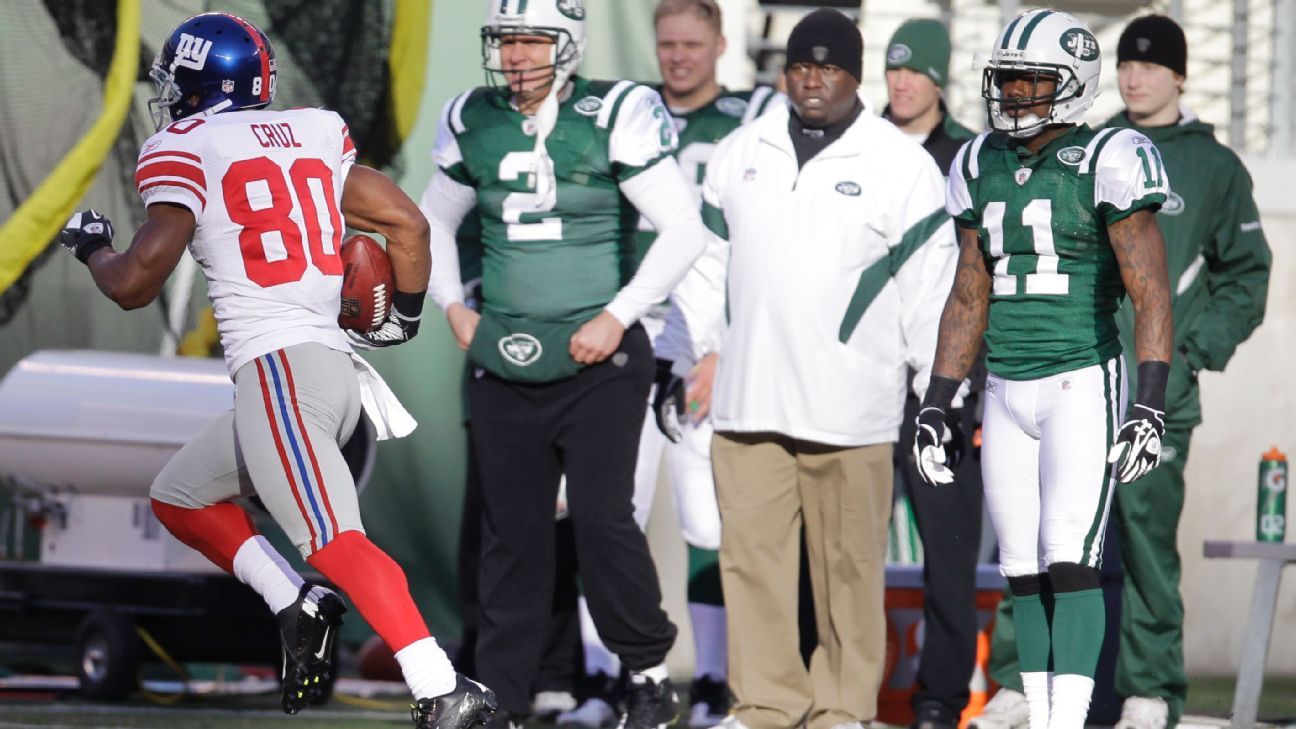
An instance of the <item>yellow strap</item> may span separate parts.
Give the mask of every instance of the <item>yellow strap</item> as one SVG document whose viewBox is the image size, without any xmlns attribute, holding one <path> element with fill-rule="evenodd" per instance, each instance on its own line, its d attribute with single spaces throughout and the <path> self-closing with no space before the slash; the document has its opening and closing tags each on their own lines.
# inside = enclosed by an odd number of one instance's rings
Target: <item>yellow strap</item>
<svg viewBox="0 0 1296 729">
<path fill-rule="evenodd" d="M 74 206 L 84 197 L 117 137 L 133 99 L 139 56 L 140 0 L 119 0 L 117 15 L 118 22 L 113 59 L 105 81 L 103 111 L 90 130 L 60 162 L 41 184 L 0 228 L 0 294 L 12 285 L 36 256 L 49 244 L 71 215 Z"/>
<path fill-rule="evenodd" d="M 397 132 L 402 143 L 408 137 L 415 125 L 421 104 L 424 81 L 433 0 L 396 0 L 391 43 L 389 55 L 389 68 L 391 80 L 391 95 Z"/>
</svg>

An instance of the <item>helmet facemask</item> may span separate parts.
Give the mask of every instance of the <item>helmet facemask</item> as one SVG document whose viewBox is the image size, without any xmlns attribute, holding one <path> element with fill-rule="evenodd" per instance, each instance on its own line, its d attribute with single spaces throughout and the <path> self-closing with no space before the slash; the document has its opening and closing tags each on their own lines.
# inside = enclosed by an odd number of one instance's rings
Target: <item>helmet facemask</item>
<svg viewBox="0 0 1296 729">
<path fill-rule="evenodd" d="M 162 51 L 159 51 L 150 69 L 149 76 L 156 86 L 156 95 L 148 100 L 148 107 L 155 126 L 155 131 L 159 131 L 173 120 L 172 107 L 180 101 L 182 97 L 181 91 L 174 78 L 173 72 L 163 66 Z"/>
<path fill-rule="evenodd" d="M 552 72 L 552 78 L 545 91 L 561 88 L 574 71 L 580 59 L 580 47 L 567 29 L 552 27 L 506 26 L 487 26 L 481 28 L 483 64 L 488 84 L 507 97 L 514 96 L 512 78 L 522 75 L 530 79 L 544 72 Z M 506 70 L 502 59 L 502 47 L 505 41 L 510 37 L 543 37 L 552 40 L 549 65 L 529 69 L 523 72 Z"/>
<path fill-rule="evenodd" d="M 1062 66 L 1035 64 L 1015 64 L 993 63 L 984 70 L 982 94 L 992 127 L 1015 138 L 1030 138 L 1036 136 L 1047 126 L 1066 122 L 1061 118 L 1061 112 L 1072 102 L 1080 98 L 1084 90 L 1072 69 Z M 1003 87 L 1006 83 L 1023 79 L 1029 82 L 1032 90 L 1029 95 L 1017 98 L 1004 97 Z M 1048 103 L 1048 111 L 1043 117 L 1033 113 L 1013 115 L 1012 110 L 1026 110 Z M 1051 93 L 1043 94 L 1038 91 L 1042 81 L 1052 81 L 1055 85 Z"/>
</svg>

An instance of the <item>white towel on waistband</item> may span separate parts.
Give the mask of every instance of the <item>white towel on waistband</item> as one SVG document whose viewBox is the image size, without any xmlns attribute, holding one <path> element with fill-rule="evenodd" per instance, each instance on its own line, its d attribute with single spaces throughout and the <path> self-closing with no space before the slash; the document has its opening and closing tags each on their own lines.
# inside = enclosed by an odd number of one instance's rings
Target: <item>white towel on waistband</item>
<svg viewBox="0 0 1296 729">
<path fill-rule="evenodd" d="M 376 370 L 362 358 L 352 352 L 351 357 L 360 386 L 362 402 L 364 410 L 375 427 L 378 441 L 403 437 L 411 433 L 417 426 L 416 420 L 403 406 Z"/>
</svg>

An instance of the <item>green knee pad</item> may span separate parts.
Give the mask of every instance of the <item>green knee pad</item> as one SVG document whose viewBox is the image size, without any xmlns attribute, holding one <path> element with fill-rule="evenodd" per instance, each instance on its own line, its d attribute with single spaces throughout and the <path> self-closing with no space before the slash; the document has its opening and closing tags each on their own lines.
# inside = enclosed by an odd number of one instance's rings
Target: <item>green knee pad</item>
<svg viewBox="0 0 1296 729">
<path fill-rule="evenodd" d="M 724 606 L 719 567 L 719 550 L 707 550 L 688 545 L 688 569 L 687 602 L 715 606 Z"/>
</svg>

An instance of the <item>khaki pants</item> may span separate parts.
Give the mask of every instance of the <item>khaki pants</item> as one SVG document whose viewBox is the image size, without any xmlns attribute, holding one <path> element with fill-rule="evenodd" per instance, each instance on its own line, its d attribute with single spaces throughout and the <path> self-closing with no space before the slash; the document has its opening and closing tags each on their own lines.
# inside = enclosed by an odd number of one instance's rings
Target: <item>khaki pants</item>
<svg viewBox="0 0 1296 729">
<path fill-rule="evenodd" d="M 728 621 L 729 684 L 735 696 L 734 714 L 751 729 L 787 728 L 805 723 L 808 729 L 828 729 L 838 724 L 874 719 L 885 657 L 884 566 L 892 492 L 892 443 L 845 448 L 800 441 L 777 434 L 716 433 L 713 443 L 713 459 L 722 524 L 721 571 Z M 803 522 L 814 599 L 818 641 L 807 671 L 799 653 L 798 588 L 800 539 Z"/>
</svg>

